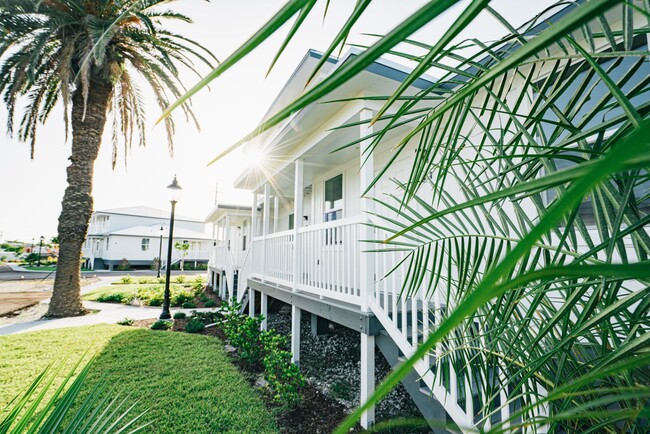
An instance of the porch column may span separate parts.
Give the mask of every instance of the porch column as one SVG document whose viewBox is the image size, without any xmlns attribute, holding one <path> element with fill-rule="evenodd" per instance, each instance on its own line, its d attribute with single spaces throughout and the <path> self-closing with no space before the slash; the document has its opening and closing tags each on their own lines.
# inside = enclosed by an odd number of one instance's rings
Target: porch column
<svg viewBox="0 0 650 434">
<path fill-rule="evenodd" d="M 367 402 L 368 398 L 372 395 L 375 389 L 375 337 L 361 332 L 361 371 L 360 394 L 360 404 Z M 373 406 L 362 414 L 360 424 L 365 429 L 371 428 L 375 421 L 375 410 Z"/>
<path fill-rule="evenodd" d="M 268 295 L 262 292 L 261 293 L 261 304 L 260 313 L 263 317 L 263 319 L 261 323 L 261 330 L 266 331 L 268 327 L 267 323 L 268 311 Z"/>
<path fill-rule="evenodd" d="M 361 299 L 360 306 L 362 311 L 369 311 L 368 304 L 374 289 L 375 275 L 375 270 L 374 255 L 362 252 L 360 260 L 360 293 Z M 374 178 L 374 157 L 370 150 L 372 139 L 368 139 L 360 143 L 360 189 L 361 195 L 368 187 Z M 374 205 L 372 201 L 361 197 L 361 214 L 363 224 L 359 228 L 359 240 L 372 240 L 375 238 L 373 228 L 365 224 L 370 222 L 369 213 L 374 211 Z M 360 111 L 360 121 L 366 121 L 372 119 L 372 114 L 371 110 L 365 108 Z M 372 127 L 365 124 L 360 125 L 360 138 L 372 133 Z M 372 198 L 374 188 L 366 194 Z M 363 251 L 363 244 L 358 247 Z"/>
<path fill-rule="evenodd" d="M 302 159 L 297 159 L 295 162 L 294 197 L 294 216 L 293 263 L 293 291 L 297 293 L 300 280 L 300 254 L 299 229 L 302 225 L 303 221 L 303 202 L 304 182 L 303 178 L 304 168 Z"/>
<path fill-rule="evenodd" d="M 250 232 L 250 238 L 251 240 L 250 244 L 249 261 L 251 261 L 251 269 L 252 273 L 255 273 L 255 261 L 254 254 L 255 252 L 253 239 L 257 236 L 256 230 L 257 216 L 257 191 L 255 190 L 252 195 L 251 219 Z M 237 292 L 237 297 L 240 298 L 239 295 L 240 292 L 245 290 L 247 286 L 247 282 L 243 282 L 243 287 L 240 282 Z"/>
<path fill-rule="evenodd" d="M 279 195 L 278 197 L 277 194 L 274 197 L 274 214 L 273 233 L 274 233 L 278 232 L 279 228 Z"/>
<path fill-rule="evenodd" d="M 301 309 L 296 307 L 297 306 L 292 306 L 291 338 L 291 343 L 292 363 L 299 365 L 300 363 L 300 333 L 301 313 Z"/>
<path fill-rule="evenodd" d="M 266 239 L 268 235 L 269 231 L 269 222 L 270 218 L 269 214 L 270 210 L 270 186 L 268 182 L 264 184 L 264 194 L 263 217 L 263 222 L 262 233 L 263 237 L 262 244 L 262 280 L 265 281 L 266 280 L 267 270 L 266 263 L 267 265 L 267 258 Z"/>
</svg>

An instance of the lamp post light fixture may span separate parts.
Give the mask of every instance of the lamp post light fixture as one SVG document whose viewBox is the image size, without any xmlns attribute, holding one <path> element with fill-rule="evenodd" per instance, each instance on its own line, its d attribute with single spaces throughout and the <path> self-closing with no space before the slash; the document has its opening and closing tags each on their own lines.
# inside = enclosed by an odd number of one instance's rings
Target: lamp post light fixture
<svg viewBox="0 0 650 434">
<path fill-rule="evenodd" d="M 159 231 L 160 236 L 159 249 L 158 261 L 157 274 L 157 278 L 160 278 L 161 269 L 162 261 L 162 246 L 163 240 L 164 228 L 161 224 Z"/>
<path fill-rule="evenodd" d="M 44 236 L 40 236 L 39 251 L 37 266 L 40 267 L 41 265 L 41 254 L 44 238 Z"/>
<path fill-rule="evenodd" d="M 171 266 L 173 243 L 173 233 L 175 210 L 176 203 L 179 201 L 182 193 L 182 190 L 175 175 L 172 183 L 167 187 L 170 197 L 171 209 L 169 229 L 169 235 L 167 257 L 165 287 L 164 292 L 163 309 L 159 319 L 164 320 L 171 318 L 170 309 L 170 290 Z"/>
</svg>

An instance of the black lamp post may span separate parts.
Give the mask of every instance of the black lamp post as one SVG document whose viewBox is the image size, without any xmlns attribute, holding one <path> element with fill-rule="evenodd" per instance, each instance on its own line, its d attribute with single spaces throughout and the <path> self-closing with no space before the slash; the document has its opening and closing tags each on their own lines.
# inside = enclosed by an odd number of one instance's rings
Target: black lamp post
<svg viewBox="0 0 650 434">
<path fill-rule="evenodd" d="M 159 232 L 160 234 L 159 251 L 157 271 L 157 276 L 159 279 L 161 270 L 162 259 L 161 254 L 162 256 L 162 249 L 163 237 L 164 229 L 162 225 L 161 226 Z"/>
<path fill-rule="evenodd" d="M 44 238 L 44 236 L 40 236 L 39 251 L 37 266 L 40 267 L 41 265 L 41 254 Z"/>
<path fill-rule="evenodd" d="M 170 309 L 170 289 L 171 267 L 173 240 L 173 233 L 175 209 L 176 204 L 180 198 L 182 190 L 175 175 L 172 183 L 167 188 L 170 194 L 171 209 L 167 258 L 166 278 L 164 293 L 163 309 L 159 318 L 163 320 L 171 318 Z"/>
</svg>

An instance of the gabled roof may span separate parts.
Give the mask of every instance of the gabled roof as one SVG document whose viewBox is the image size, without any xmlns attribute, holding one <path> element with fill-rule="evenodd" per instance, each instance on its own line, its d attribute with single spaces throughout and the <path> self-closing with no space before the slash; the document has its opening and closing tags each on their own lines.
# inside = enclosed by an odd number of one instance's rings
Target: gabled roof
<svg viewBox="0 0 650 434">
<path fill-rule="evenodd" d="M 169 210 L 162 210 L 146 206 L 134 206 L 132 207 L 116 208 L 112 209 L 95 211 L 95 214 L 108 214 L 125 215 L 141 217 L 145 217 L 165 219 L 169 219 L 170 215 Z M 179 215 L 176 215 L 174 219 L 186 221 L 197 222 L 203 223 L 200 219 Z"/>
<path fill-rule="evenodd" d="M 239 216 L 246 216 L 246 217 L 251 215 L 251 206 L 236 204 L 223 203 L 219 202 L 209 213 L 205 220 L 207 222 L 216 222 L 220 218 L 226 214 L 234 215 Z"/>
</svg>

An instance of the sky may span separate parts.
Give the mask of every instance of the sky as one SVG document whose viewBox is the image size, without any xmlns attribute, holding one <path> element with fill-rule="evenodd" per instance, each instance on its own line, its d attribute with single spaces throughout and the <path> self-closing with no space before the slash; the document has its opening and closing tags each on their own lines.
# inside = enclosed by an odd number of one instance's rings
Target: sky
<svg viewBox="0 0 650 434">
<path fill-rule="evenodd" d="M 233 182 L 246 167 L 246 160 L 238 151 L 210 166 L 206 164 L 222 150 L 253 130 L 308 49 L 325 50 L 356 3 L 352 0 L 332 0 L 327 15 L 323 20 L 325 1 L 320 1 L 268 76 L 266 72 L 287 31 L 287 26 L 210 85 L 210 91 L 203 90 L 192 99 L 192 106 L 201 126 L 200 133 L 180 115 L 176 119 L 177 129 L 173 159 L 169 154 L 162 126 L 153 125 L 161 112 L 150 95 L 146 97 L 147 143 L 145 147 L 133 147 L 124 160 L 124 150 L 120 148 L 118 165 L 112 170 L 110 140 L 106 133 L 95 166 L 93 190 L 95 210 L 144 205 L 167 210 L 170 206 L 166 188 L 176 174 L 184 194 L 177 206 L 177 213 L 204 219 L 214 206 L 217 193 L 220 201 L 249 204 L 250 194 L 232 189 Z M 35 158 L 30 160 L 30 146 L 2 134 L 0 141 L 0 241 L 13 240 L 29 241 L 42 235 L 49 239 L 56 234 L 58 217 L 66 184 L 65 176 L 70 152 L 70 140 L 66 141 L 64 136 L 62 110 L 60 106 L 39 130 Z M 169 3 L 169 8 L 188 14 L 195 23 L 177 25 L 173 29 L 203 44 L 219 59 L 223 60 L 244 42 L 285 3 L 281 0 L 183 0 Z M 352 32 L 348 42 L 366 44 L 373 40 L 365 34 L 384 34 L 424 4 L 424 0 L 374 0 Z M 526 1 L 496 0 L 492 5 L 508 19 L 520 24 L 553 1 L 547 0 Z M 414 35 L 415 39 L 432 43 L 467 3 L 462 1 L 458 7 Z M 493 17 L 485 16 L 478 19 L 470 35 L 488 41 L 504 34 L 505 30 Z M 187 72 L 180 78 L 188 88 L 199 80 L 197 76 Z M 6 128 L 6 111 L 0 106 L 0 125 Z"/>
</svg>

